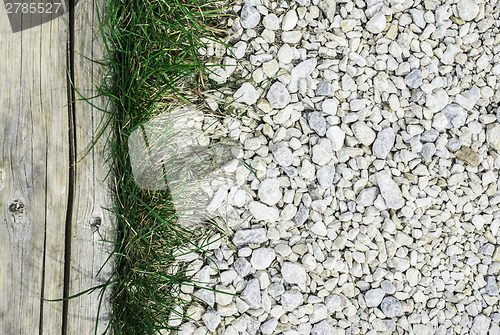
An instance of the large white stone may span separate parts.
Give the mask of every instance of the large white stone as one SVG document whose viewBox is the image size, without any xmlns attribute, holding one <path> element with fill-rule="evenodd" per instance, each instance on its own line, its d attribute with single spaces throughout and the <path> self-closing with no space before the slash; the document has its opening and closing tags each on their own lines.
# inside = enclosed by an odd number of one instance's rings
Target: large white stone
<svg viewBox="0 0 500 335">
<path fill-rule="evenodd" d="M 389 296 L 383 299 L 381 304 L 381 308 L 382 312 L 386 315 L 386 317 L 390 318 L 398 316 L 402 316 L 404 314 L 402 306 L 398 299 L 395 298 L 395 297 Z"/>
<path fill-rule="evenodd" d="M 475 84 L 472 88 L 459 94 L 455 97 L 455 101 L 464 108 L 471 111 L 480 97 L 480 90 Z"/>
<path fill-rule="evenodd" d="M 321 0 L 318 6 L 322 11 L 328 20 L 333 23 L 336 12 L 336 0 Z"/>
<path fill-rule="evenodd" d="M 337 151 L 338 151 L 343 147 L 345 138 L 345 133 L 340 127 L 335 125 L 336 126 L 333 126 L 329 127 L 326 133 L 326 137 L 331 141 L 332 146 L 332 150 Z"/>
<path fill-rule="evenodd" d="M 250 262 L 251 263 L 253 268 L 257 270 L 264 270 L 268 269 L 271 264 L 274 260 L 276 256 L 275 252 L 273 249 L 269 248 L 261 248 L 253 250 L 252 255 Z"/>
<path fill-rule="evenodd" d="M 292 47 L 288 44 L 283 44 L 279 50 L 277 55 L 278 59 L 279 62 L 283 64 L 287 64 L 291 63 L 294 57 L 294 53 Z"/>
<path fill-rule="evenodd" d="M 341 297 L 337 294 L 330 294 L 325 300 L 325 304 L 330 312 L 330 313 L 334 313 L 342 310 L 344 306 L 344 303 Z"/>
<path fill-rule="evenodd" d="M 306 280 L 307 276 L 305 269 L 301 265 L 294 263 L 289 262 L 285 262 L 281 269 L 282 276 L 285 281 L 290 284 L 296 284 L 301 287 L 305 287 Z"/>
<path fill-rule="evenodd" d="M 260 13 L 255 7 L 247 5 L 244 5 L 242 9 L 240 14 L 241 18 L 241 26 L 246 29 L 249 29 L 254 28 L 259 24 L 260 20 Z"/>
<path fill-rule="evenodd" d="M 399 188 L 390 175 L 387 171 L 383 170 L 376 174 L 377 183 L 380 190 L 381 194 L 385 201 L 387 206 L 392 209 L 398 209 L 404 206 L 405 202 L 401 192 Z"/>
<path fill-rule="evenodd" d="M 292 151 L 284 144 L 282 143 L 278 143 L 273 146 L 272 145 L 271 151 L 273 155 L 274 158 L 278 164 L 284 167 L 290 166 L 292 164 L 293 160 L 293 156 Z"/>
<path fill-rule="evenodd" d="M 285 311 L 293 311 L 303 303 L 303 295 L 298 290 L 294 289 L 293 289 L 283 293 L 280 300 L 281 304 Z"/>
<path fill-rule="evenodd" d="M 202 318 L 205 325 L 211 332 L 215 332 L 217 328 L 221 321 L 221 317 L 219 313 L 213 309 L 209 309 L 203 314 Z"/>
<path fill-rule="evenodd" d="M 256 201 L 253 201 L 249 203 L 248 208 L 250 212 L 257 221 L 263 221 L 271 223 L 277 221 L 279 217 L 279 211 L 277 208 L 266 206 L 266 205 Z"/>
<path fill-rule="evenodd" d="M 282 29 L 283 31 L 287 31 L 292 30 L 296 26 L 298 21 L 298 17 L 296 11 L 292 9 L 293 10 L 289 10 L 284 16 L 282 22 Z"/>
<path fill-rule="evenodd" d="M 317 144 L 313 146 L 312 151 L 312 161 L 317 164 L 322 166 L 329 162 L 333 157 L 333 151 L 331 141 L 327 139 L 324 138 L 319 140 Z"/>
<path fill-rule="evenodd" d="M 299 43 L 302 37 L 302 32 L 298 30 L 295 30 L 291 31 L 284 31 L 281 36 L 283 42 L 286 43 L 294 44 Z"/>
<path fill-rule="evenodd" d="M 377 307 L 382 301 L 385 295 L 385 291 L 383 289 L 379 288 L 374 288 L 376 289 L 371 289 L 367 291 L 364 295 L 364 297 L 367 307 Z"/>
<path fill-rule="evenodd" d="M 449 97 L 445 90 L 442 88 L 435 88 L 431 93 L 426 95 L 426 107 L 428 108 L 435 113 L 441 111 L 444 107 L 448 105 L 449 101 Z"/>
<path fill-rule="evenodd" d="M 370 32 L 374 34 L 376 34 L 380 33 L 385 30 L 387 23 L 385 15 L 381 12 L 377 12 L 366 24 L 366 29 Z"/>
<path fill-rule="evenodd" d="M 267 179 L 263 180 L 259 186 L 258 191 L 258 195 L 261 201 L 268 205 L 272 206 L 276 204 L 282 197 L 282 192 L 280 186 L 279 180 L 275 178 L 270 178 L 272 179 Z"/>
<path fill-rule="evenodd" d="M 375 132 L 364 122 L 362 121 L 358 121 L 351 126 L 351 128 L 355 136 L 362 144 L 366 146 L 370 146 L 373 142 L 375 140 L 376 136 Z"/>
<path fill-rule="evenodd" d="M 263 17 L 263 20 L 262 21 L 265 28 L 270 30 L 273 31 L 278 30 L 280 27 L 280 23 L 279 19 L 275 14 L 271 13 Z"/>
<path fill-rule="evenodd" d="M 496 150 L 500 152 L 500 125 L 499 123 L 495 123 L 489 126 L 488 125 L 487 133 L 487 137 L 486 137 L 488 144 Z"/>
<path fill-rule="evenodd" d="M 242 293 L 242 299 L 248 304 L 250 308 L 255 309 L 260 308 L 261 306 L 262 299 L 259 281 L 255 278 L 252 279 L 248 281 L 246 286 Z"/>
<path fill-rule="evenodd" d="M 317 63 L 317 58 L 310 58 L 300 63 L 292 69 L 291 74 L 291 79 L 287 89 L 291 92 L 289 93 L 294 93 L 298 91 L 298 85 L 300 80 L 305 78 L 311 74 L 316 67 Z"/>
<path fill-rule="evenodd" d="M 419 282 L 420 281 L 421 275 L 418 269 L 414 268 L 409 268 L 406 272 L 406 278 L 410 286 L 416 286 Z"/>
<path fill-rule="evenodd" d="M 310 334 L 313 335 L 333 335 L 336 330 L 327 319 L 322 321 L 314 325 L 312 329 Z"/>
<path fill-rule="evenodd" d="M 457 4 L 457 8 L 459 16 L 462 20 L 466 21 L 470 21 L 472 20 L 479 14 L 479 10 L 480 10 L 479 6 L 475 1 L 471 0 L 462 0 Z"/>
<path fill-rule="evenodd" d="M 258 92 L 257 91 L 253 85 L 248 82 L 245 82 L 234 94 L 234 98 L 237 102 L 241 102 L 250 105 L 254 104 L 257 100 L 259 96 Z"/>
<path fill-rule="evenodd" d="M 491 320 L 491 319 L 483 314 L 480 314 L 476 316 L 475 315 L 474 320 L 471 329 L 471 335 L 487 335 L 490 328 Z"/>
<path fill-rule="evenodd" d="M 271 85 L 266 96 L 268 101 L 272 108 L 281 109 L 285 107 L 290 103 L 291 99 L 290 94 L 284 85 L 280 82 L 276 82 Z"/>
<path fill-rule="evenodd" d="M 396 138 L 394 130 L 390 127 L 388 127 L 378 132 L 376 139 L 372 146 L 372 152 L 377 158 L 381 159 L 385 159 L 388 155 L 393 147 Z"/>
</svg>

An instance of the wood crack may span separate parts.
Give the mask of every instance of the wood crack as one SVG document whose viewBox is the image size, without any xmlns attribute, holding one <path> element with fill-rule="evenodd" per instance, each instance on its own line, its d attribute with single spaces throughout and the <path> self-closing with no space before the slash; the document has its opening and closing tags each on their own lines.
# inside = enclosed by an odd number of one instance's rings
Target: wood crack
<svg viewBox="0 0 500 335">
<path fill-rule="evenodd" d="M 70 289 L 71 261 L 72 219 L 74 200 L 75 185 L 76 157 L 77 148 L 76 145 L 76 124 L 75 101 L 76 93 L 74 87 L 75 83 L 74 62 L 74 32 L 75 34 L 74 24 L 75 0 L 69 0 L 68 13 L 69 16 L 68 35 L 67 67 L 69 70 L 67 85 L 68 91 L 68 112 L 69 130 L 68 134 L 69 138 L 69 171 L 68 196 L 65 235 L 65 248 L 64 281 L 63 295 L 64 299 L 68 299 Z M 62 327 L 62 334 L 66 335 L 68 331 L 68 300 L 63 300 Z"/>
</svg>

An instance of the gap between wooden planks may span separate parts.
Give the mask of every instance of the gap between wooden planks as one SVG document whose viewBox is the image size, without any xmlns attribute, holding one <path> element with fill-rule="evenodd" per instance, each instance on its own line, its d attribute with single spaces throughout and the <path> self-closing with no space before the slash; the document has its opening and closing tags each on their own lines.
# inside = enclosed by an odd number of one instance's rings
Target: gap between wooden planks
<svg viewBox="0 0 500 335">
<path fill-rule="evenodd" d="M 60 299 L 103 283 L 111 276 L 113 269 L 112 260 L 97 274 L 112 249 L 112 245 L 101 240 L 114 240 L 116 224 L 113 216 L 104 208 L 111 208 L 113 204 L 111 178 L 106 179 L 109 169 L 105 162 L 104 143 L 105 135 L 88 155 L 83 158 L 93 141 L 93 136 L 102 118 L 102 112 L 83 101 L 71 102 L 79 98 L 70 81 L 83 96 L 92 98 L 96 93 L 94 85 L 102 81 L 105 69 L 86 58 L 102 60 L 106 54 L 100 34 L 96 5 L 103 11 L 105 0 L 81 0 L 76 4 L 71 0 L 66 14 L 40 25 L 13 34 L 4 6 L 0 4 L 0 136 L 2 143 L 0 157 L 0 334 L 93 334 L 100 301 L 97 292 L 64 302 L 49 302 L 43 299 Z M 108 290 L 104 297 L 100 310 L 98 335 L 103 333 L 111 315 Z M 100 108 L 106 108 L 104 99 L 95 99 L 91 102 Z"/>
</svg>

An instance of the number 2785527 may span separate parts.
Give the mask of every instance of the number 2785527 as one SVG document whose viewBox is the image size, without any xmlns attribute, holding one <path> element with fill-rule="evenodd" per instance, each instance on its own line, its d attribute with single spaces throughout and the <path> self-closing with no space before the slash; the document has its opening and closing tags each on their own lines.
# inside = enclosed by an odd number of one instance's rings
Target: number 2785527
<svg viewBox="0 0 500 335">
<path fill-rule="evenodd" d="M 43 14 L 53 14 L 51 13 L 57 14 L 61 8 L 62 3 L 24 3 L 21 2 L 17 3 L 6 3 L 6 9 L 8 14 L 15 14 L 19 13 L 28 14 L 36 14 L 34 13 Z"/>
</svg>

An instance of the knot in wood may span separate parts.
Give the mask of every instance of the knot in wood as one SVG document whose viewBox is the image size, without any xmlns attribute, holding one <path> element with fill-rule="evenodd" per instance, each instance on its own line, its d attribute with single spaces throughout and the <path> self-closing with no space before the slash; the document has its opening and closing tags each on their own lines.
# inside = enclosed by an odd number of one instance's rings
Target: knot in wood
<svg viewBox="0 0 500 335">
<path fill-rule="evenodd" d="M 91 224 L 92 229 L 97 230 L 98 230 L 102 222 L 102 219 L 99 217 L 94 217 L 92 220 L 90 226 Z"/>
<path fill-rule="evenodd" d="M 25 207 L 23 202 L 19 200 L 14 200 L 9 206 L 9 211 L 14 214 L 19 214 L 24 212 L 24 209 Z"/>
</svg>

